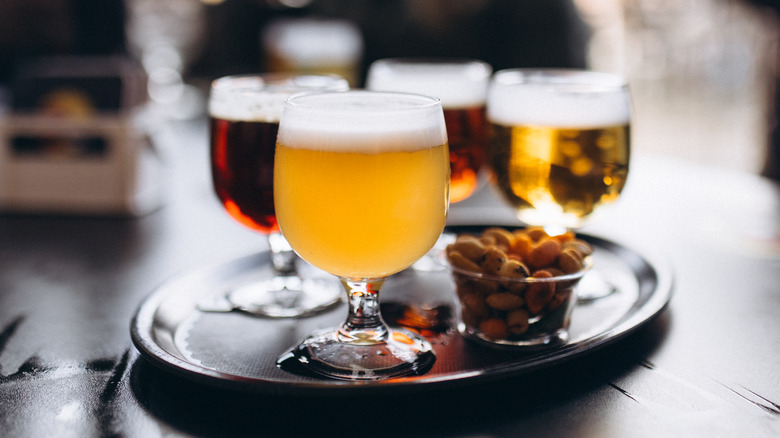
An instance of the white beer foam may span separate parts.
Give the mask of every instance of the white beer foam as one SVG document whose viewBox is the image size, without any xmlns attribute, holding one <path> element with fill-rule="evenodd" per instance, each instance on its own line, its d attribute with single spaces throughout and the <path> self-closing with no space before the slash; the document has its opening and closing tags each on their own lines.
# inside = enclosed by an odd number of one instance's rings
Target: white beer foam
<svg viewBox="0 0 780 438">
<path fill-rule="evenodd" d="M 409 96 L 416 102 L 429 101 L 419 96 L 407 95 L 401 98 L 388 96 L 381 93 L 359 92 L 355 93 L 339 93 L 339 101 L 322 107 L 318 102 L 306 99 L 295 104 L 302 110 L 291 113 L 287 106 L 280 122 L 278 142 L 288 147 L 324 151 L 372 153 L 422 150 L 445 144 L 447 137 L 443 114 L 439 106 L 412 107 L 409 103 Z M 409 107 L 404 110 L 381 108 L 382 103 L 393 102 Z M 355 98 L 358 94 L 368 94 L 369 99 Z M 318 97 L 326 95 L 313 95 L 305 97 Z"/>
<path fill-rule="evenodd" d="M 488 65 L 480 63 L 473 63 L 466 65 L 447 63 L 424 62 L 416 63 L 404 63 L 391 66 L 378 61 L 371 66 L 366 82 L 367 89 L 382 91 L 397 91 L 421 94 L 439 98 L 444 108 L 466 108 L 484 105 L 486 98 L 489 78 L 492 70 Z"/>
<path fill-rule="evenodd" d="M 490 87 L 487 117 L 493 123 L 504 125 L 531 125 L 552 126 L 564 128 L 587 128 L 623 125 L 630 123 L 630 104 L 627 91 L 620 92 L 616 89 L 609 91 L 602 89 L 597 93 L 586 92 L 590 86 L 573 86 L 566 89 L 554 89 L 540 85 L 521 85 L 523 86 L 494 84 Z"/>
<path fill-rule="evenodd" d="M 213 84 L 208 106 L 209 115 L 215 118 L 237 121 L 249 121 L 278 123 L 283 110 L 285 101 L 293 94 L 305 92 L 317 92 L 325 90 L 338 90 L 342 91 L 348 89 L 348 82 L 344 79 L 330 76 L 308 75 L 293 77 L 268 75 L 265 77 L 248 75 L 218 79 Z"/>
</svg>

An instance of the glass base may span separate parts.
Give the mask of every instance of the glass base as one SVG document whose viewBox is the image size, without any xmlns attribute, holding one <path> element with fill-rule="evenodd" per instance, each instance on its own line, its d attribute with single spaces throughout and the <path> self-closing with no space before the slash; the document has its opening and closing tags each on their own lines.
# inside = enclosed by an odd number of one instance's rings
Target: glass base
<svg viewBox="0 0 780 438">
<path fill-rule="evenodd" d="M 430 343 L 420 336 L 408 330 L 392 328 L 387 341 L 367 344 L 343 342 L 338 339 L 337 329 L 315 333 L 293 349 L 286 355 L 279 359 L 279 364 L 293 356 L 307 370 L 322 376 L 343 380 L 378 380 L 401 376 L 420 375 L 429 370 L 436 359 Z"/>
<path fill-rule="evenodd" d="M 478 343 L 492 347 L 502 349 L 516 349 L 521 348 L 528 351 L 567 344 L 569 337 L 568 329 L 562 328 L 549 333 L 541 333 L 535 336 L 530 336 L 520 339 L 513 340 L 507 339 L 496 340 L 488 337 L 476 330 L 467 328 L 465 324 L 460 323 L 458 329 L 462 336 Z"/>
<path fill-rule="evenodd" d="M 341 303 L 343 292 L 339 283 L 329 278 L 312 278 L 302 279 L 296 276 L 277 276 L 271 278 L 246 284 L 231 290 L 226 297 L 233 309 L 259 316 L 278 318 L 303 317 L 314 315 Z"/>
</svg>

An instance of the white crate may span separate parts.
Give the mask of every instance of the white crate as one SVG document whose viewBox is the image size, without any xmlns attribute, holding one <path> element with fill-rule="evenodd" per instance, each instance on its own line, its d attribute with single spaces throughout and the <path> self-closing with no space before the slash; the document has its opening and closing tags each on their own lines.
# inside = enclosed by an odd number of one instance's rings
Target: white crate
<svg viewBox="0 0 780 438">
<path fill-rule="evenodd" d="M 57 117 L 42 115 L 21 115 L 7 114 L 0 118 L 0 211 L 111 215 L 140 215 L 152 211 L 162 203 L 163 163 L 146 132 L 138 127 L 130 115 L 100 115 L 82 119 Z M 104 147 L 99 151 L 86 154 L 68 147 L 88 138 L 100 139 Z M 17 150 L 13 139 L 21 138 L 43 139 L 47 147 L 32 151 Z"/>
</svg>

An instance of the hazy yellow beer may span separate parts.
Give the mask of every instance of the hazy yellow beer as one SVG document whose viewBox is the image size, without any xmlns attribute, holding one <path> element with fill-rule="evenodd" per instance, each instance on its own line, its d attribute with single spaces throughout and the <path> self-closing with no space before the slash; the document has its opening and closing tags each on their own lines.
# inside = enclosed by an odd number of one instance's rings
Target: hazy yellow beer
<svg viewBox="0 0 780 438">
<path fill-rule="evenodd" d="M 630 149 L 630 109 L 625 85 L 613 76 L 592 72 L 548 72 L 543 81 L 531 71 L 510 70 L 497 73 L 489 91 L 488 116 L 491 130 L 488 162 L 493 183 L 516 210 L 519 219 L 528 224 L 574 229 L 581 227 L 585 219 L 601 205 L 616 201 L 627 179 Z M 559 82 L 570 82 L 566 87 Z"/>
<path fill-rule="evenodd" d="M 326 112 L 304 108 L 326 94 L 301 97 L 287 104 L 299 106 L 295 118 L 282 117 L 276 149 L 274 186 L 277 218 L 287 239 L 299 255 L 310 263 L 337 276 L 351 278 L 371 278 L 384 277 L 405 269 L 425 254 L 434 244 L 444 227 L 448 206 L 449 166 L 447 139 L 441 113 L 406 111 L 401 114 L 382 109 L 383 93 L 351 92 L 341 94 L 340 108 Z M 353 100 L 354 95 L 362 95 L 360 102 Z M 415 102 L 419 96 L 407 95 Z"/>
</svg>

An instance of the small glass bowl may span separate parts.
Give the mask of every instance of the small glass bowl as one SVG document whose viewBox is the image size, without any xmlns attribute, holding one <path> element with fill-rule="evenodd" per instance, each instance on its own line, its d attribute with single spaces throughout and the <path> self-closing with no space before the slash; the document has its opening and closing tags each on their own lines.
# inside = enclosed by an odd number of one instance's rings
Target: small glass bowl
<svg viewBox="0 0 780 438">
<path fill-rule="evenodd" d="M 459 321 L 458 326 L 460 333 L 466 338 L 495 347 L 515 348 L 520 347 L 541 347 L 564 344 L 569 340 L 568 329 L 576 300 L 575 287 L 593 264 L 591 257 L 584 257 L 584 269 L 573 273 L 546 278 L 525 277 L 516 278 L 493 276 L 461 269 L 448 263 L 454 281 L 457 298 Z"/>
</svg>

